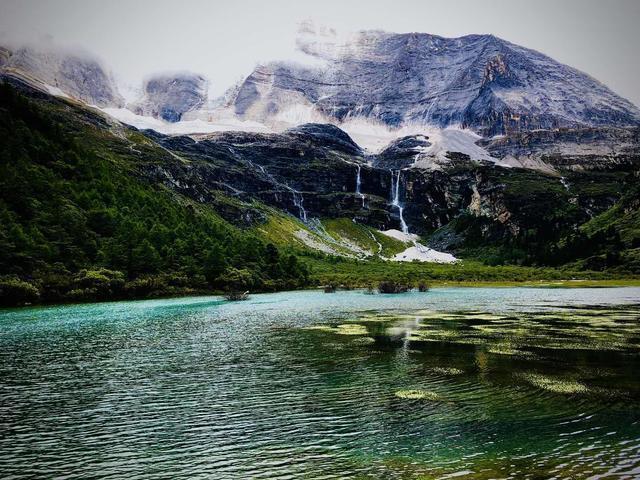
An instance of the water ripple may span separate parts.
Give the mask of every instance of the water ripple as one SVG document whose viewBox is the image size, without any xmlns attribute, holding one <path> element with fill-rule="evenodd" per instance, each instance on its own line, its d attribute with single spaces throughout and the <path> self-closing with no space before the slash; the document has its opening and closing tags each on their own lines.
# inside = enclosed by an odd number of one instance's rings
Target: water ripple
<svg viewBox="0 0 640 480">
<path fill-rule="evenodd" d="M 256 296 L 252 301 L 228 304 L 215 297 L 25 309 L 0 312 L 0 474 L 2 478 L 136 479 L 175 478 L 452 478 L 594 478 L 640 476 L 640 390 L 636 373 L 639 366 L 637 290 L 435 289 L 427 294 L 411 294 L 395 297 L 350 292 L 333 295 L 304 292 Z M 341 335 L 330 328 L 347 322 L 362 324 L 365 330 L 343 328 Z M 414 399 L 396 396 L 403 389 L 430 393 Z M 600 310 L 579 310 L 583 304 L 600 304 Z M 306 330 L 310 325 L 325 325 L 326 329 Z"/>
</svg>

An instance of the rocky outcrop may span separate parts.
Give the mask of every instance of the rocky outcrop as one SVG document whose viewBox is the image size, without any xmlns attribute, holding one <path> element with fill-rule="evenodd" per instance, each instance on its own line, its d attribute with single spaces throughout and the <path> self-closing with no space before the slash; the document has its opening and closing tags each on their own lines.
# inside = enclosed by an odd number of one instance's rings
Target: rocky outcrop
<svg viewBox="0 0 640 480">
<path fill-rule="evenodd" d="M 375 165 L 381 168 L 396 169 L 407 168 L 415 163 L 420 153 L 424 152 L 431 144 L 426 135 L 414 135 L 412 136 L 404 136 L 393 141 L 375 157 Z"/>
<path fill-rule="evenodd" d="M 184 72 L 173 74 L 157 75 L 149 78 L 145 81 L 143 89 L 143 98 L 131 107 L 134 112 L 138 114 L 162 119 L 169 122 L 179 122 L 184 114 L 201 108 L 207 101 L 208 82 L 203 76 L 191 73 Z"/>
<path fill-rule="evenodd" d="M 284 133 L 306 137 L 317 143 L 325 147 L 341 151 L 351 155 L 362 156 L 363 151 L 346 132 L 335 126 L 330 124 L 308 123 L 289 129 Z"/>
<path fill-rule="evenodd" d="M 640 157 L 640 127 L 627 128 L 599 127 L 597 128 L 568 128 L 516 133 L 509 135 L 480 140 L 479 144 L 506 165 L 528 167 L 544 170 L 545 165 L 551 170 L 556 168 L 565 169 L 588 169 L 617 168 L 616 165 L 636 162 Z"/>
<path fill-rule="evenodd" d="M 282 134 L 261 134 L 241 132 L 227 132 L 198 136 L 195 140 L 189 137 L 170 137 L 147 131 L 153 139 L 188 162 L 178 162 L 165 168 L 163 172 L 149 171 L 155 180 L 204 202 L 218 190 L 246 201 L 256 199 L 288 212 L 301 219 L 316 217 L 343 217 L 356 218 L 365 223 L 384 229 L 397 227 L 397 220 L 388 205 L 392 179 L 388 171 L 373 168 L 366 163 L 367 159 L 346 134 L 333 126 L 305 125 Z M 360 193 L 357 193 L 358 173 L 360 178 Z"/>
</svg>

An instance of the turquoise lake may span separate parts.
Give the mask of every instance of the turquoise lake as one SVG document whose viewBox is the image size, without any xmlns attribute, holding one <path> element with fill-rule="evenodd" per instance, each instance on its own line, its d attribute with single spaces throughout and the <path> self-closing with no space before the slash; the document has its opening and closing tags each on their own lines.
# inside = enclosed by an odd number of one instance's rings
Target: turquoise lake
<svg viewBox="0 0 640 480">
<path fill-rule="evenodd" d="M 247 301 L 229 303 L 218 296 L 0 310 L 0 478 L 219 479 L 274 478 L 514 478 L 640 478 L 640 288 L 620 288 L 437 288 L 425 293 L 370 295 L 358 290 L 328 294 L 312 291 L 254 295 Z"/>
</svg>

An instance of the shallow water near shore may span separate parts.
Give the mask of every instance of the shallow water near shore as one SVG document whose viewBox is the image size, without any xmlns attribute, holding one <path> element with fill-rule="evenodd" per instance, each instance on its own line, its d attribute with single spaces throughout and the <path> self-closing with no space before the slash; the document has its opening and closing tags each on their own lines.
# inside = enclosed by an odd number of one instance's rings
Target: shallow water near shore
<svg viewBox="0 0 640 480">
<path fill-rule="evenodd" d="M 640 287 L 592 289 L 500 288 L 438 288 L 426 293 L 372 296 L 360 291 L 326 294 L 313 291 L 255 295 L 248 301 L 229 303 L 218 297 L 207 297 L 0 310 L 0 477 L 5 478 L 442 478 L 638 478 L 640 472 Z"/>
</svg>

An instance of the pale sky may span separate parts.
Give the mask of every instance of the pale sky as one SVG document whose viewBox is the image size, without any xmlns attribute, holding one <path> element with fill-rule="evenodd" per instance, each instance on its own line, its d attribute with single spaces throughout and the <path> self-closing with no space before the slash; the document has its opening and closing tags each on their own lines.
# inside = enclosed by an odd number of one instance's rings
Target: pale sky
<svg viewBox="0 0 640 480">
<path fill-rule="evenodd" d="M 272 0 L 268 1 L 246 0 L 216 1 L 190 0 L 0 0 L 0 43 L 33 42 L 50 37 L 60 46 L 80 47 L 95 54 L 117 75 L 130 83 L 140 83 L 145 76 L 159 71 L 190 70 L 205 75 L 213 84 L 212 93 L 219 94 L 240 78 L 249 74 L 257 62 L 287 58 L 293 54 L 295 33 L 299 22 L 306 19 L 347 32 L 365 29 L 379 29 L 391 32 L 423 32 L 452 37 L 475 33 L 490 33 L 517 44 L 537 50 L 593 76 L 626 98 L 640 106 L 640 0 L 485 0 L 436 1 L 426 0 Z"/>
</svg>

